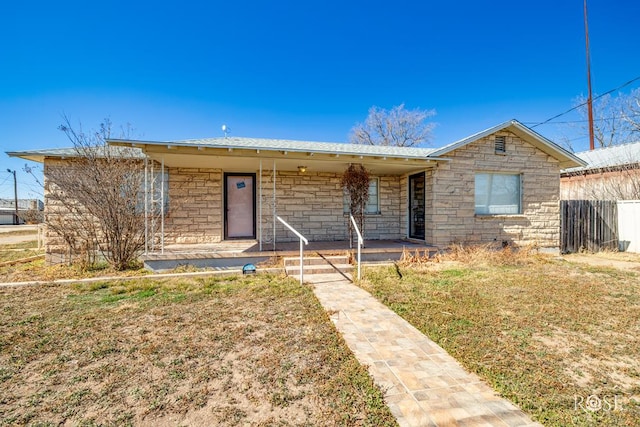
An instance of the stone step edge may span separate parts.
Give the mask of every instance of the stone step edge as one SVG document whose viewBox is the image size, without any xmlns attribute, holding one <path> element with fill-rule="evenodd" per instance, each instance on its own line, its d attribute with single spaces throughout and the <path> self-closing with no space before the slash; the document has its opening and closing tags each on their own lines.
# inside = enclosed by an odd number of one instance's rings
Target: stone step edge
<svg viewBox="0 0 640 427">
<path fill-rule="evenodd" d="M 303 262 L 305 266 L 312 265 L 325 265 L 330 263 L 335 264 L 339 263 L 342 264 L 347 264 L 350 257 L 346 256 L 328 256 L 324 258 L 320 257 L 305 257 Z M 285 267 L 290 266 L 299 266 L 300 257 L 292 258 L 284 258 L 283 260 Z"/>
</svg>

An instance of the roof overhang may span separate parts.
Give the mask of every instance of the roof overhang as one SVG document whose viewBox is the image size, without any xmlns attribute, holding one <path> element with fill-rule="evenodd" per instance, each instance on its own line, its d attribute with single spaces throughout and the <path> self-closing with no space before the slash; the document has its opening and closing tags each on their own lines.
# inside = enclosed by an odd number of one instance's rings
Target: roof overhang
<svg viewBox="0 0 640 427">
<path fill-rule="evenodd" d="M 343 150 L 314 149 L 302 146 L 298 147 L 285 144 L 281 147 L 252 147 L 236 144 L 195 144 L 191 142 L 164 142 L 108 139 L 110 145 L 139 148 L 150 158 L 171 167 L 198 168 L 218 168 L 227 171 L 245 172 L 249 170 L 258 170 L 262 164 L 263 169 L 272 169 L 274 164 L 277 170 L 286 171 L 298 171 L 301 165 L 311 172 L 321 172 L 342 173 L 349 163 L 362 163 L 372 174 L 385 175 L 395 175 L 409 173 L 434 167 L 439 162 L 447 159 L 430 158 L 416 154 L 410 150 L 407 155 L 387 154 L 384 149 L 371 153 L 369 148 L 359 152 L 346 143 Z M 394 149 L 388 151 L 403 151 Z"/>
<path fill-rule="evenodd" d="M 22 158 L 23 159 L 40 163 L 43 163 L 45 158 L 45 157 L 49 157 L 41 153 L 37 152 L 25 151 L 19 152 L 5 152 L 10 157 Z"/>
<path fill-rule="evenodd" d="M 10 157 L 16 157 L 35 162 L 44 163 L 45 158 L 56 159 L 72 159 L 82 156 L 81 152 L 75 148 L 72 147 L 68 148 L 55 148 L 21 151 L 5 152 Z M 104 157 L 106 156 L 128 158 L 137 158 L 144 159 L 143 153 L 139 150 L 132 150 L 129 148 L 114 147 L 108 146 L 108 152 L 104 153 L 101 151 L 104 147 L 98 147 L 98 150 L 93 153 L 98 157 Z"/>
</svg>

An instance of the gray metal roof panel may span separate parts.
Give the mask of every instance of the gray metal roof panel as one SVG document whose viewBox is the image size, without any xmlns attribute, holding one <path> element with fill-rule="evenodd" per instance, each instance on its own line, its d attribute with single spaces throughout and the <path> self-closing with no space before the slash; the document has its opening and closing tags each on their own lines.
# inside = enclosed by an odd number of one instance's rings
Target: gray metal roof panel
<svg viewBox="0 0 640 427">
<path fill-rule="evenodd" d="M 20 151 L 6 152 L 7 155 L 11 157 L 30 158 L 42 158 L 49 157 L 64 158 L 68 157 L 70 158 L 78 156 L 78 150 L 72 147 L 67 147 L 63 148 L 58 148 L 40 149 Z M 127 154 L 127 156 L 135 155 L 135 157 L 143 158 L 144 156 L 140 150 L 122 147 L 112 146 L 107 146 L 113 155 Z"/>
<path fill-rule="evenodd" d="M 230 137 L 215 138 L 194 139 L 171 141 L 144 141 L 112 139 L 107 142 L 114 143 L 124 143 L 146 145 L 163 145 L 186 146 L 238 149 L 257 149 L 273 151 L 310 152 L 328 154 L 339 154 L 373 156 L 405 157 L 410 158 L 425 158 L 436 150 L 429 148 L 364 145 L 329 142 L 320 142 L 274 139 Z"/>
<path fill-rule="evenodd" d="M 618 145 L 575 153 L 575 155 L 584 161 L 587 165 L 582 167 L 570 168 L 562 171 L 567 173 L 612 167 L 640 163 L 640 140 L 639 142 Z"/>
</svg>

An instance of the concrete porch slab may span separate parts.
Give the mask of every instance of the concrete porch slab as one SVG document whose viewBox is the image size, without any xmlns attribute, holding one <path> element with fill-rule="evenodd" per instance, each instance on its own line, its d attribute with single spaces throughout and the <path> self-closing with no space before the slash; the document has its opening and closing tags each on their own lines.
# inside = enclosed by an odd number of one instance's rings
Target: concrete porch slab
<svg viewBox="0 0 640 427">
<path fill-rule="evenodd" d="M 186 244 L 166 245 L 163 253 L 156 250 L 141 257 L 146 267 L 155 271 L 167 270 L 182 265 L 191 265 L 201 268 L 216 268 L 220 269 L 241 267 L 248 263 L 256 264 L 263 263 L 277 263 L 281 257 L 299 256 L 299 242 L 288 242 L 276 243 L 275 250 L 273 244 L 264 244 L 261 252 L 258 241 L 252 240 L 232 240 L 218 243 L 204 244 Z M 361 255 L 363 262 L 369 262 L 392 261 L 400 259 L 404 250 L 414 253 L 418 251 L 433 254 L 437 252 L 438 248 L 414 241 L 400 240 L 366 240 Z M 349 249 L 349 241 L 315 241 L 303 246 L 305 257 L 318 254 L 325 255 L 339 255 L 349 252 L 355 253 L 356 247 Z"/>
</svg>

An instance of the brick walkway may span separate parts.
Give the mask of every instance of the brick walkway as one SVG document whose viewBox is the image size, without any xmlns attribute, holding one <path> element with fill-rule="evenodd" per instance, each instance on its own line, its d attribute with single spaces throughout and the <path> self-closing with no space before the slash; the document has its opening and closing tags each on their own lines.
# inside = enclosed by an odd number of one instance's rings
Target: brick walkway
<svg viewBox="0 0 640 427">
<path fill-rule="evenodd" d="M 510 402 L 498 396 L 496 392 L 475 375 L 467 372 L 450 355 L 407 322 L 380 303 L 367 292 L 335 273 L 323 275 L 305 275 L 306 281 L 314 284 L 314 292 L 326 310 L 333 313 L 330 317 L 361 364 L 369 366 L 369 372 L 385 393 L 385 400 L 401 426 L 540 426 Z"/>
</svg>

